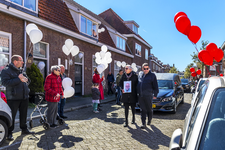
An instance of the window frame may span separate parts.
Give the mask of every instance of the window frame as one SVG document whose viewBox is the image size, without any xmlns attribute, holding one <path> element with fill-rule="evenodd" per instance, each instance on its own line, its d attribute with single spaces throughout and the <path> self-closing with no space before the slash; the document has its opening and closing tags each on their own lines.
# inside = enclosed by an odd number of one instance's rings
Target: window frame
<svg viewBox="0 0 225 150">
<path fill-rule="evenodd" d="M 24 8 L 28 10 L 33 12 L 38 13 L 38 0 L 35 0 L 36 3 L 35 6 L 36 4 L 35 11 L 24 6 L 24 1 L 26 0 L 21 0 L 22 2 L 22 4 L 21 5 L 17 3 L 10 0 L 6 0 L 9 2 Z"/>
<path fill-rule="evenodd" d="M 126 40 L 124 39 L 119 36 L 117 36 L 116 41 L 116 47 L 124 51 L 126 50 Z M 122 41 L 122 48 L 121 45 L 121 39 Z M 118 47 L 118 45 L 119 45 L 119 46 Z"/>
<path fill-rule="evenodd" d="M 80 31 L 81 33 L 94 38 L 98 38 L 98 34 L 97 27 L 98 29 L 98 24 L 92 20 L 88 18 L 83 15 L 80 15 Z M 96 35 L 95 37 L 92 32 L 91 34 L 92 35 L 88 34 L 87 28 L 88 30 L 88 21 L 92 22 L 91 23 L 91 33 L 93 29 L 94 31 L 95 29 Z M 85 18 L 86 22 L 85 23 L 85 32 L 82 31 L 82 20 L 81 22 L 82 17 Z M 94 24 L 96 27 L 96 29 L 93 28 Z"/>
<path fill-rule="evenodd" d="M 135 43 L 135 55 L 141 57 L 142 53 L 141 47 L 142 49 L 141 45 L 140 45 L 137 43 Z M 141 55 L 137 54 L 138 49 L 136 48 L 140 47 L 140 51 Z"/>
</svg>

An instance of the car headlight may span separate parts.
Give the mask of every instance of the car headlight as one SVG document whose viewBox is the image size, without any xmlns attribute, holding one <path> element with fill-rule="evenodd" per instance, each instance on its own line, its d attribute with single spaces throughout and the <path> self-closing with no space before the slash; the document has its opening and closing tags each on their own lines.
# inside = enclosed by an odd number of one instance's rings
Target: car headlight
<svg viewBox="0 0 225 150">
<path fill-rule="evenodd" d="M 163 98 L 161 101 L 163 102 L 172 101 L 172 97 L 166 97 L 168 98 Z"/>
</svg>

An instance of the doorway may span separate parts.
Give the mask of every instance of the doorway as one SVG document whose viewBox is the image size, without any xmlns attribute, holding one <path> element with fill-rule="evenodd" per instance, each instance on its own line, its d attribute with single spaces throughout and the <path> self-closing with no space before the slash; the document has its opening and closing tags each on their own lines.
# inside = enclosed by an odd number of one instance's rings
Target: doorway
<svg viewBox="0 0 225 150">
<path fill-rule="evenodd" d="M 82 94 L 82 65 L 75 64 L 75 96 L 81 96 Z"/>
</svg>

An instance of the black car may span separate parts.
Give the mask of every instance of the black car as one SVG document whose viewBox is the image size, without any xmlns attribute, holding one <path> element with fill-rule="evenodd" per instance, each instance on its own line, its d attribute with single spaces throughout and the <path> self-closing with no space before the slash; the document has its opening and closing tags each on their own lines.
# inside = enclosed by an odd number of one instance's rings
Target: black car
<svg viewBox="0 0 225 150">
<path fill-rule="evenodd" d="M 191 87 L 190 83 L 188 79 L 181 79 L 181 83 L 184 90 L 184 92 L 186 92 L 190 93 L 191 91 Z"/>
<path fill-rule="evenodd" d="M 183 88 L 182 88 L 180 79 L 178 74 L 170 73 L 156 73 L 157 80 L 159 89 L 159 92 L 157 96 L 157 99 L 153 99 L 153 103 L 152 106 L 154 111 L 162 111 L 176 113 L 176 107 L 177 107 L 179 103 L 184 103 L 184 93 Z"/>
</svg>

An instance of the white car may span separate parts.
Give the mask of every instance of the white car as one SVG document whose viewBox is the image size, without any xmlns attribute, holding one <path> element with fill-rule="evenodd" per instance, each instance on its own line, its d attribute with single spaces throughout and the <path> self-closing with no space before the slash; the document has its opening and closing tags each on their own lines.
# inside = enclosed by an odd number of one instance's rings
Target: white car
<svg viewBox="0 0 225 150">
<path fill-rule="evenodd" d="M 201 87 L 208 78 L 201 78 L 198 82 L 196 86 L 195 90 L 192 96 L 192 104 L 195 99 Z"/>
<path fill-rule="evenodd" d="M 170 142 L 169 149 L 172 150 L 180 150 L 178 149 L 185 150 L 225 150 L 225 129 L 224 131 L 225 123 L 225 77 L 212 77 L 207 79 L 200 89 L 194 101 L 194 104 L 190 108 L 186 116 L 183 128 L 183 132 L 181 129 L 176 129 L 173 134 Z"/>
<path fill-rule="evenodd" d="M 8 105 L 5 101 L 1 99 L 1 96 L 0 98 L 0 146 L 2 145 L 5 140 L 7 135 L 8 135 L 8 129 L 12 124 L 12 117 L 11 110 Z"/>
</svg>

